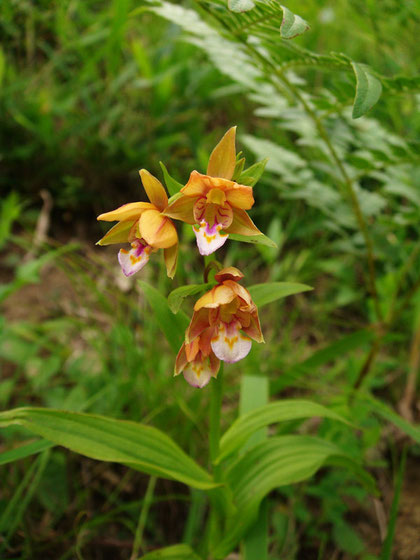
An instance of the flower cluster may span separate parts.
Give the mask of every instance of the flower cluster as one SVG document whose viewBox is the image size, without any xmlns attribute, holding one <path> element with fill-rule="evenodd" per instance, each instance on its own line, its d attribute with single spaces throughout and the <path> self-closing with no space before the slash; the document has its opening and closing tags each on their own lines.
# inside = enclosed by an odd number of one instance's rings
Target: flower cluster
<svg viewBox="0 0 420 560">
<path fill-rule="evenodd" d="M 206 175 L 193 170 L 188 182 L 181 190 L 181 196 L 172 202 L 165 211 L 164 215 L 195 225 L 193 229 L 196 236 L 199 252 L 203 255 L 209 255 L 222 246 L 228 238 L 229 232 L 244 235 L 257 235 L 261 233 L 246 213 L 254 204 L 252 187 L 239 184 L 231 180 L 235 171 L 236 163 L 235 136 L 236 128 L 232 127 L 225 135 L 211 154 Z"/>
<path fill-rule="evenodd" d="M 99 215 L 97 219 L 105 221 L 119 221 L 97 244 L 102 245 L 131 243 L 131 250 L 120 249 L 118 259 L 124 274 L 129 277 L 143 268 L 148 262 L 150 253 L 159 249 L 164 249 L 164 256 L 168 276 L 173 279 L 176 269 L 178 250 L 178 237 L 175 227 L 170 219 L 163 215 L 163 211 L 167 208 L 168 198 L 163 185 L 152 175 L 146 169 L 141 169 L 140 174 L 145 190 L 150 202 L 136 202 L 126 204 L 113 211 Z"/>
<path fill-rule="evenodd" d="M 216 285 L 195 303 L 193 316 L 185 336 L 185 341 L 178 354 L 175 366 L 175 375 L 183 373 L 184 377 L 192 386 L 202 388 L 208 383 L 211 377 L 216 377 L 220 366 L 220 361 L 231 363 L 237 362 L 247 356 L 251 348 L 252 339 L 258 342 L 264 342 L 259 320 L 257 308 L 253 301 L 249 292 L 238 283 L 244 276 L 237 268 L 229 267 L 222 270 L 215 275 Z"/>
<path fill-rule="evenodd" d="M 200 254 L 209 255 L 222 246 L 231 233 L 248 236 L 262 235 L 246 212 L 254 205 L 252 187 L 237 183 L 233 178 L 240 173 L 244 160 L 237 161 L 235 143 L 236 127 L 231 127 L 211 153 L 206 174 L 193 170 L 186 185 L 169 200 L 165 190 L 160 181 L 143 168 L 139 173 L 149 201 L 128 203 L 112 211 L 99 215 L 97 220 L 118 221 L 97 244 L 102 245 L 130 243 L 131 249 L 120 248 L 118 259 L 124 274 L 130 276 L 142 269 L 148 262 L 151 254 L 162 248 L 168 277 L 173 278 L 176 271 L 178 251 L 178 236 L 172 218 L 192 225 Z M 252 340 L 263 342 L 257 309 L 248 291 L 238 283 L 244 276 L 237 268 L 228 267 L 215 274 L 216 285 L 196 302 L 192 319 L 185 336 L 185 341 L 178 354 L 175 367 L 175 375 L 182 373 L 187 381 L 195 387 L 204 387 L 212 377 L 217 376 L 221 361 L 232 363 L 244 358 L 251 349 Z"/>
</svg>

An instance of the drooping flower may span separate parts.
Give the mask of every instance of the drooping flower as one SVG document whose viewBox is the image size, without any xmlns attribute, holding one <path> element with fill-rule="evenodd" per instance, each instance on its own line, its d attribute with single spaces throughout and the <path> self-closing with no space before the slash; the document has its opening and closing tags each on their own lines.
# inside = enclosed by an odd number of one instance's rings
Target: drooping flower
<svg viewBox="0 0 420 560">
<path fill-rule="evenodd" d="M 236 127 L 231 127 L 211 153 L 206 174 L 202 174 L 197 171 L 192 171 L 188 182 L 180 191 L 181 195 L 170 204 L 164 212 L 166 216 L 183 221 L 192 225 L 196 237 L 199 250 L 202 255 L 210 255 L 224 244 L 230 233 L 251 236 L 261 234 L 246 212 L 253 206 L 254 202 L 252 187 L 239 184 L 232 180 L 236 164 L 236 152 L 235 143 Z"/>
<path fill-rule="evenodd" d="M 213 334 L 213 329 L 207 328 L 190 343 L 183 343 L 176 359 L 175 368 L 175 375 L 182 373 L 187 382 L 194 387 L 198 388 L 202 388 L 210 382 L 211 377 L 216 377 L 220 366 L 220 361 L 214 353 L 211 347 L 211 338 Z"/>
<path fill-rule="evenodd" d="M 183 372 L 187 381 L 194 386 L 201 387 L 207 384 L 211 377 L 215 377 L 219 368 L 219 360 L 231 363 L 241 360 L 249 353 L 254 339 L 257 343 L 264 342 L 259 320 L 257 308 L 248 291 L 238 283 L 243 278 L 243 274 L 236 268 L 229 267 L 222 270 L 215 275 L 217 284 L 197 301 L 194 307 L 194 313 L 186 333 L 185 342 L 181 348 L 176 361 L 175 375 Z"/>
<path fill-rule="evenodd" d="M 168 198 L 164 188 L 160 181 L 143 168 L 139 172 L 146 192 L 150 202 L 137 202 L 125 204 L 113 211 L 99 215 L 97 219 L 105 221 L 118 221 L 97 244 L 104 245 L 130 243 L 131 249 L 120 249 L 118 259 L 124 274 L 130 276 L 142 269 L 147 263 L 151 253 L 159 249 L 163 249 L 165 262 L 168 276 L 172 279 L 176 270 L 178 250 L 178 237 L 175 227 L 170 218 L 163 214 L 168 204 Z"/>
</svg>

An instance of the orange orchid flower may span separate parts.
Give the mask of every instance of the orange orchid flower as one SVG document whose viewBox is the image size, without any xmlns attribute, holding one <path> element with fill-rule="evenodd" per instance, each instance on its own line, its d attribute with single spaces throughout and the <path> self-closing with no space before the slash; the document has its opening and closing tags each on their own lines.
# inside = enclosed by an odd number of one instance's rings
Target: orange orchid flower
<svg viewBox="0 0 420 560">
<path fill-rule="evenodd" d="M 176 359 L 175 368 L 175 375 L 182 373 L 189 384 L 197 388 L 202 388 L 207 385 L 211 377 L 216 377 L 220 366 L 220 361 L 213 352 L 211 346 L 211 339 L 213 332 L 213 328 L 207 328 L 190 343 L 183 343 Z"/>
<path fill-rule="evenodd" d="M 231 180 L 235 170 L 236 162 L 236 150 L 235 145 L 236 127 L 232 127 L 226 133 L 211 154 L 206 174 L 202 174 L 197 171 L 192 171 L 188 182 L 180 191 L 181 195 L 170 204 L 164 212 L 166 216 L 183 221 L 192 225 L 196 237 L 199 250 L 202 255 L 210 255 L 224 244 L 230 233 L 251 236 L 261 234 L 246 212 L 253 206 L 254 202 L 252 187 L 239 184 Z"/>
<path fill-rule="evenodd" d="M 216 377 L 219 366 L 219 359 L 228 363 L 234 363 L 246 357 L 252 346 L 252 339 L 259 343 L 264 342 L 259 320 L 257 307 L 252 300 L 250 293 L 238 283 L 244 276 L 236 267 L 229 267 L 222 270 L 215 275 L 217 285 L 199 299 L 194 306 L 194 313 L 186 334 L 186 338 L 176 360 L 175 375 L 183 372 L 186 379 L 191 385 L 201 388 L 207 384 L 212 376 Z"/>
<path fill-rule="evenodd" d="M 130 276 L 142 269 L 147 263 L 152 252 L 160 249 L 164 249 L 164 256 L 168 277 L 173 278 L 176 270 L 178 250 L 178 237 L 175 227 L 170 219 L 163 214 L 168 204 L 168 198 L 164 188 L 160 181 L 143 168 L 139 173 L 150 202 L 136 202 L 126 204 L 112 211 L 99 215 L 97 219 L 105 221 L 118 221 L 97 244 L 104 245 L 127 243 L 131 244 L 131 250 L 120 249 L 118 259 L 124 274 Z"/>
</svg>

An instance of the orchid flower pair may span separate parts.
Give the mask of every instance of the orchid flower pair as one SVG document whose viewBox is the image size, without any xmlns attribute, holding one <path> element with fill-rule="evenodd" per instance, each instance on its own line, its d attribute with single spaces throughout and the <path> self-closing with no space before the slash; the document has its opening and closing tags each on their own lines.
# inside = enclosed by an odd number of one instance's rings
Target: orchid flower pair
<svg viewBox="0 0 420 560">
<path fill-rule="evenodd" d="M 230 233 L 251 236 L 261 234 L 246 212 L 254 205 L 252 187 L 239 184 L 232 180 L 237 162 L 235 143 L 236 127 L 231 127 L 211 153 L 206 175 L 193 170 L 186 185 L 169 201 L 164 188 L 160 181 L 143 168 L 140 172 L 142 182 L 150 202 L 137 202 L 126 204 L 115 210 L 98 216 L 98 220 L 119 222 L 97 243 L 101 245 L 131 243 L 131 250 L 121 249 L 118 258 L 123 272 L 126 276 L 130 276 L 142 269 L 147 263 L 152 252 L 163 249 L 168 277 L 173 278 L 176 270 L 178 247 L 178 236 L 171 219 L 176 219 L 193 225 L 199 251 L 203 255 L 210 255 L 225 243 Z"/>
<path fill-rule="evenodd" d="M 171 219 L 177 219 L 192 225 L 199 251 L 203 255 L 210 255 L 225 243 L 230 233 L 249 236 L 262 235 L 246 212 L 254 205 L 252 187 L 236 183 L 233 178 L 242 171 L 244 159 L 237 161 L 235 143 L 236 127 L 231 127 L 211 153 L 206 175 L 194 170 L 185 186 L 169 200 L 162 183 L 145 169 L 140 170 L 140 176 L 150 202 L 137 202 L 126 204 L 115 210 L 99 215 L 97 220 L 118 221 L 97 244 L 102 245 L 130 243 L 131 249 L 120 249 L 118 259 L 124 274 L 129 277 L 143 268 L 147 263 L 152 252 L 163 249 L 168 278 L 173 278 L 176 270 L 178 250 L 178 234 Z M 175 375 L 183 374 L 188 383 L 195 387 L 202 388 L 218 373 L 221 361 L 232 363 L 242 359 L 251 351 L 252 339 L 258 342 L 264 342 L 259 321 L 257 308 L 247 290 L 238 283 L 244 276 L 237 268 L 230 267 L 219 271 L 215 276 L 216 285 L 196 302 L 192 319 L 186 332 L 185 339 L 176 359 Z"/>
<path fill-rule="evenodd" d="M 264 341 L 260 325 L 257 308 L 253 301 L 249 292 L 238 283 L 244 276 L 237 268 L 229 267 L 220 271 L 215 275 L 216 285 L 195 303 L 193 316 L 186 332 L 185 341 L 178 354 L 175 366 L 175 375 L 183 374 L 188 383 L 195 387 L 202 388 L 208 383 L 211 377 L 216 377 L 220 366 L 220 361 L 231 363 L 237 362 L 247 356 L 251 348 L 252 339 L 259 343 Z"/>
</svg>

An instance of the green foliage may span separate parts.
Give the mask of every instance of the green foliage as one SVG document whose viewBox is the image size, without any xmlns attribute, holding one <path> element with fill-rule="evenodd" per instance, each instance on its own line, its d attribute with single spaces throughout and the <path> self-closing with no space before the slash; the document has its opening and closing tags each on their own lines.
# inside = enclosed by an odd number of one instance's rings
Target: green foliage
<svg viewBox="0 0 420 560">
<path fill-rule="evenodd" d="M 221 440 L 220 454 L 218 458 L 219 462 L 224 459 L 230 454 L 238 450 L 248 439 L 253 434 L 262 428 L 274 423 L 304 418 L 314 417 L 318 416 L 322 418 L 331 418 L 343 422 L 347 421 L 338 414 L 318 404 L 307 401 L 291 400 L 283 400 L 283 401 L 267 404 L 245 414 L 238 418 L 225 433 Z"/>
<path fill-rule="evenodd" d="M 144 282 L 140 281 L 140 285 L 144 292 L 147 300 L 153 311 L 161 328 L 165 335 L 173 351 L 177 353 L 183 341 L 183 333 L 188 325 L 188 319 L 185 314 L 181 313 L 177 315 L 172 314 L 173 309 L 167 301 L 156 288 Z"/>
<path fill-rule="evenodd" d="M 199 294 L 204 291 L 208 290 L 212 285 L 209 283 L 205 284 L 191 284 L 186 286 L 182 286 L 174 290 L 169 294 L 168 299 L 168 304 L 170 308 L 173 313 L 177 313 L 179 310 L 185 298 L 190 296 Z"/>
<path fill-rule="evenodd" d="M 291 295 L 309 291 L 313 289 L 309 286 L 303 284 L 282 282 L 278 282 L 274 283 L 268 283 L 251 286 L 249 288 L 253 300 L 258 307 L 262 307 L 277 300 Z"/>
<path fill-rule="evenodd" d="M 406 463 L 407 453 L 404 448 L 399 467 L 395 479 L 395 488 L 388 525 L 387 530 L 387 534 L 381 551 L 380 560 L 389 560 L 392 556 L 393 540 L 394 540 L 398 509 L 401 493 Z"/>
<path fill-rule="evenodd" d="M 161 559 L 182 560 L 199 560 L 199 558 L 189 546 L 184 544 L 175 545 L 158 550 L 147 554 L 141 557 L 141 560 L 157 560 Z"/>
<path fill-rule="evenodd" d="M 54 445 L 50 442 L 42 439 L 29 442 L 9 451 L 4 452 L 0 454 L 0 465 L 7 464 L 41 452 L 53 446 Z"/>
<path fill-rule="evenodd" d="M 25 408 L 0 413 L 0 425 L 5 426 L 16 424 L 20 425 L 58 445 L 62 445 L 76 452 L 98 460 L 122 463 L 128 465 L 132 468 L 150 474 L 176 479 L 197 488 L 206 489 L 214 486 L 212 478 L 191 459 L 166 435 L 155 428 L 141 424 L 94 415 L 65 412 L 49 409 Z"/>
<path fill-rule="evenodd" d="M 418 373 L 419 207 L 418 10 L 414 2 L 301 2 L 290 0 L 285 7 L 273 0 L 173 2 L 155 0 L 136 6 L 131 1 L 54 3 L 45 6 L 7 1 L 2 2 L 0 63 L 1 185 L 5 193 L 0 206 L 1 289 L 0 352 L 0 404 L 9 426 L 2 428 L 0 505 L 1 557 L 127 557 L 127 542 L 134 541 L 132 557 L 141 549 L 145 558 L 224 558 L 235 548 L 259 558 L 334 557 L 373 558 L 374 541 L 379 539 L 376 519 L 367 505 L 375 489 L 369 473 L 380 477 L 393 504 L 383 501 L 389 529 L 381 554 L 387 559 L 411 520 L 396 527 L 399 509 L 404 509 L 403 481 L 409 489 L 420 438 L 412 392 Z M 202 261 L 190 248 L 195 239 L 189 225 L 180 230 L 180 260 L 175 285 L 167 281 L 158 257 L 149 263 L 140 285 L 120 278 L 114 247 L 100 254 L 90 248 L 99 234 L 91 216 L 140 197 L 137 169 L 146 167 L 163 179 L 169 194 L 176 197 L 192 169 L 204 171 L 211 149 L 228 127 L 238 124 L 237 144 L 252 161 L 238 154 L 234 178 L 254 188 L 253 221 L 268 235 L 249 238 L 231 235 L 218 257 L 226 266 L 235 265 L 246 273 L 246 284 L 258 304 L 266 345 L 255 345 L 246 360 L 226 367 L 221 424 L 222 437 L 215 461 L 207 460 L 209 394 L 219 380 L 202 391 L 188 388 L 181 377 L 173 378 L 173 363 L 188 322 L 186 313 L 202 290 Z M 48 189 L 54 204 L 42 242 L 39 189 Z M 407 444 L 407 470 L 398 456 L 402 434 Z M 154 486 L 142 472 L 168 479 Z M 189 490 L 172 479 L 204 488 Z M 47 439 L 28 440 L 28 432 Z M 240 416 L 235 412 L 240 388 Z"/>
<path fill-rule="evenodd" d="M 352 64 L 355 74 L 357 82 L 356 94 L 353 107 L 352 117 L 355 119 L 360 117 L 369 111 L 378 100 L 382 91 L 382 86 L 380 81 L 371 73 L 369 68 L 363 65 L 352 62 Z"/>
</svg>

